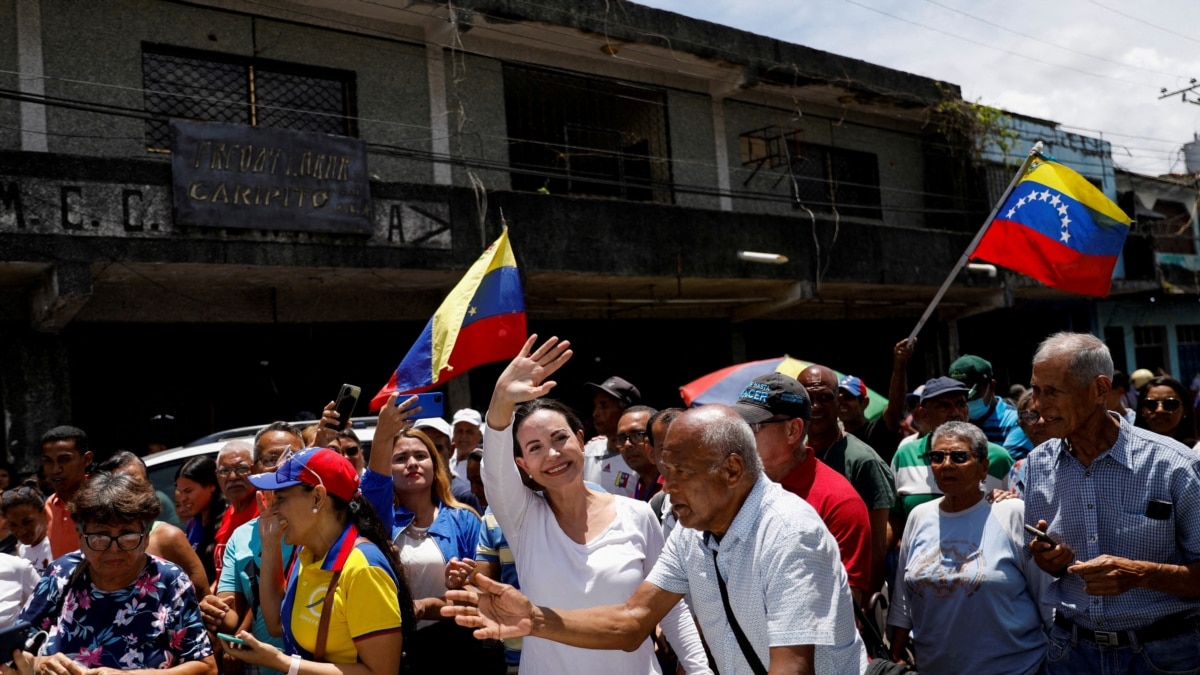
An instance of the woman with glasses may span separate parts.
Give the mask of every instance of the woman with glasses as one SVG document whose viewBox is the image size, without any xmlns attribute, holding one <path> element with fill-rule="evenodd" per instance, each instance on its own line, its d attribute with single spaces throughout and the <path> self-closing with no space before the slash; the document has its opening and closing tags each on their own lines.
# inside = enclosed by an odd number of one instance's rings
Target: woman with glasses
<svg viewBox="0 0 1200 675">
<path fill-rule="evenodd" d="M 78 533 L 78 550 L 56 560 L 39 583 L 34 598 L 20 617 L 48 633 L 33 669 L 40 675 L 64 675 L 100 668 L 124 670 L 157 669 L 169 675 L 216 675 L 216 665 L 211 644 L 204 630 L 192 584 L 179 566 L 146 553 L 150 526 L 162 509 L 150 483 L 126 474 L 96 472 L 85 483 L 68 505 Z"/>
<path fill-rule="evenodd" d="M 988 474 L 988 442 L 981 429 L 967 422 L 950 421 L 934 430 L 927 454 L 941 498 L 913 508 L 900 545 L 894 592 L 888 622 L 892 629 L 892 659 L 903 661 L 910 643 L 920 673 L 931 675 L 1032 675 L 1040 671 L 1048 647 L 1044 627 L 1049 617 L 1043 614 L 1037 602 L 1049 579 L 1025 552 L 1024 503 L 1016 498 L 989 503 L 981 486 Z"/>
<path fill-rule="evenodd" d="M 45 507 L 45 498 L 39 490 L 33 486 L 23 485 L 7 491 L 0 498 L 0 513 L 19 542 L 15 554 L 31 563 L 40 574 L 49 566 L 52 556 L 48 534 L 49 520 Z"/>
<path fill-rule="evenodd" d="M 216 546 L 215 535 L 221 524 L 222 516 L 226 508 L 225 499 L 218 485 L 216 461 L 209 455 L 193 457 L 181 466 L 175 477 L 175 502 L 178 516 L 184 524 L 183 528 L 189 543 L 196 552 L 203 566 L 207 579 L 217 580 L 214 553 Z"/>
<path fill-rule="evenodd" d="M 638 588 L 657 560 L 664 543 L 661 526 L 648 503 L 592 490 L 584 484 L 583 428 L 577 416 L 564 404 L 544 397 L 556 384 L 546 380 L 570 358 L 569 343 L 551 338 L 535 350 L 535 334 L 497 380 L 487 414 L 484 441 L 483 479 L 489 504 L 513 552 L 522 590 L 534 604 L 570 608 L 625 602 Z M 661 672 L 651 638 L 631 652 L 587 650 L 528 636 L 523 641 L 520 669 L 521 675 L 604 675 L 611 673 L 642 675 Z M 711 672 L 687 604 L 681 600 L 660 624 L 686 673 L 690 674 Z M 539 495 L 523 485 L 518 466 L 545 490 Z"/>
<path fill-rule="evenodd" d="M 1196 430 L 1194 425 L 1193 410 L 1189 402 L 1191 398 L 1187 388 L 1177 380 L 1168 376 L 1158 376 L 1149 380 L 1140 391 L 1135 425 L 1178 441 L 1190 447 L 1196 443 Z"/>
<path fill-rule="evenodd" d="M 285 652 L 258 640 L 247 629 L 236 634 L 245 644 L 226 643 L 227 653 L 250 664 L 296 675 L 314 675 L 339 672 L 358 675 L 394 675 L 401 670 L 401 654 L 412 625 L 412 602 L 400 563 L 391 547 L 386 529 L 359 489 L 359 476 L 349 461 L 330 448 L 309 448 L 287 458 L 271 473 L 256 474 L 250 478 L 262 498 L 259 524 L 263 549 L 260 589 L 266 625 L 283 633 Z M 289 562 L 279 559 L 282 542 L 297 547 Z M 271 580 L 285 579 L 282 588 Z"/>
</svg>

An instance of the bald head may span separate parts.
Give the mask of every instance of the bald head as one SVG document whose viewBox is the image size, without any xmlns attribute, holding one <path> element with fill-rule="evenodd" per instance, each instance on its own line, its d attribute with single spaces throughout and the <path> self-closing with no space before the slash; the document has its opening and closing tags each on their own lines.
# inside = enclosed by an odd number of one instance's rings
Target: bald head
<svg viewBox="0 0 1200 675">
<path fill-rule="evenodd" d="M 812 404 L 812 416 L 808 431 L 811 443 L 822 453 L 826 448 L 827 440 L 840 435 L 837 425 L 840 412 L 838 404 L 838 379 L 836 373 L 829 368 L 819 365 L 811 365 L 800 373 L 797 378 L 808 394 Z"/>
<path fill-rule="evenodd" d="M 686 410 L 669 426 L 663 448 L 664 452 L 670 449 L 677 454 L 686 454 L 695 458 L 715 462 L 731 454 L 741 456 L 750 477 L 756 480 L 761 467 L 753 432 L 741 416 L 730 407 L 718 404 L 710 404 Z"/>
<path fill-rule="evenodd" d="M 688 410 L 672 423 L 667 431 L 660 462 L 664 483 L 664 491 L 670 496 L 673 512 L 682 526 L 723 535 L 735 518 L 762 471 L 755 448 L 754 435 L 746 422 L 731 408 L 716 404 Z"/>
</svg>

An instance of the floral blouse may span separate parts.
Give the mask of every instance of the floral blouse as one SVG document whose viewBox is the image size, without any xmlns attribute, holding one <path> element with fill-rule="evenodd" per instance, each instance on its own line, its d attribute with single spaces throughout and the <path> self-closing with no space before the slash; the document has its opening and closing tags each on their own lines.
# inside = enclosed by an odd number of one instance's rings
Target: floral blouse
<svg viewBox="0 0 1200 675">
<path fill-rule="evenodd" d="M 148 556 L 149 562 L 132 585 L 117 591 L 102 591 L 93 587 L 85 572 L 70 590 L 66 588 L 73 571 L 83 562 L 83 553 L 76 551 L 57 560 L 46 570 L 21 618 L 49 633 L 39 654 L 61 653 L 87 668 L 108 667 L 125 670 L 170 668 L 184 662 L 200 660 L 214 653 L 202 622 L 193 585 L 180 567 L 155 556 Z M 61 611 L 56 620 L 53 613 L 64 591 Z"/>
</svg>

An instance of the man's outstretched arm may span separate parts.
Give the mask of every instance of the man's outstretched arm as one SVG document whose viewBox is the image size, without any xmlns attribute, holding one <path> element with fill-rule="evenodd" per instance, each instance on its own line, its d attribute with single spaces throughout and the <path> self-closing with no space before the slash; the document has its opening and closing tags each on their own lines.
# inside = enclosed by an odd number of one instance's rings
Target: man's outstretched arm
<svg viewBox="0 0 1200 675">
<path fill-rule="evenodd" d="M 582 648 L 637 650 L 667 613 L 684 596 L 666 591 L 645 581 L 624 604 L 570 610 L 536 607 L 514 587 L 477 574 L 473 579 L 480 590 L 450 590 L 446 597 L 456 604 L 442 609 L 443 616 L 455 617 L 459 625 L 475 628 L 475 637 L 479 639 L 495 639 L 519 637 L 530 635 Z"/>
</svg>

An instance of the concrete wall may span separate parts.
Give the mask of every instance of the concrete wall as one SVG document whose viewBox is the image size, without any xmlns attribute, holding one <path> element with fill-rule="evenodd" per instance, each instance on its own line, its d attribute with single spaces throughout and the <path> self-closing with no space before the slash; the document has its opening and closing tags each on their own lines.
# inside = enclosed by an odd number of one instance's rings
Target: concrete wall
<svg viewBox="0 0 1200 675">
<path fill-rule="evenodd" d="M 724 104 L 731 187 L 734 192 L 745 191 L 777 195 L 780 201 L 768 201 L 734 197 L 734 211 L 783 215 L 806 214 L 801 210 L 794 209 L 790 201 L 791 189 L 784 167 L 770 169 L 765 167 L 755 174 L 754 167 L 741 165 L 740 138 L 742 134 L 769 126 L 801 130 L 804 142 L 876 154 L 879 172 L 883 223 L 888 226 L 922 227 L 923 221 L 920 211 L 923 207 L 923 158 L 920 138 L 914 134 L 865 126 L 797 112 L 727 100 Z"/>
<path fill-rule="evenodd" d="M 446 102 L 451 154 L 469 161 L 481 160 L 490 165 L 506 166 L 509 162 L 502 62 L 498 60 L 446 49 L 444 53 L 446 77 Z M 510 188 L 510 174 L 506 171 L 492 171 L 475 168 L 474 173 L 488 190 L 505 190 Z M 453 168 L 453 183 L 457 186 L 470 186 L 466 170 L 459 165 Z"/>
<path fill-rule="evenodd" d="M 105 3 L 41 0 L 44 53 L 48 95 L 104 103 L 138 109 L 143 108 L 142 42 L 146 42 L 353 71 L 356 75 L 356 97 L 360 139 L 426 153 L 430 148 L 428 84 L 423 46 L 349 34 L 232 13 L 148 0 L 117 0 Z M 51 107 L 47 114 L 52 133 L 49 150 L 55 153 L 129 157 L 149 156 L 145 144 L 145 126 L 142 120 Z M 429 162 L 374 153 L 371 158 L 371 172 L 383 181 L 431 182 L 432 170 Z"/>
<path fill-rule="evenodd" d="M 0 3 L 0 70 L 14 72 L 19 71 L 18 64 L 16 11 L 16 0 L 12 0 Z M 19 103 L 8 99 L 0 99 L 0 149 L 20 149 L 20 136 L 17 130 L 20 126 Z M 17 76 L 0 72 L 0 89 L 17 90 L 19 85 Z"/>
<path fill-rule="evenodd" d="M 713 192 L 718 188 L 713 115 L 713 105 L 721 106 L 709 96 L 675 90 L 667 90 L 667 123 L 670 141 L 672 179 L 674 184 L 683 188 L 675 193 L 674 203 L 682 206 L 712 209 L 720 208 L 719 199 L 703 191 Z"/>
</svg>

